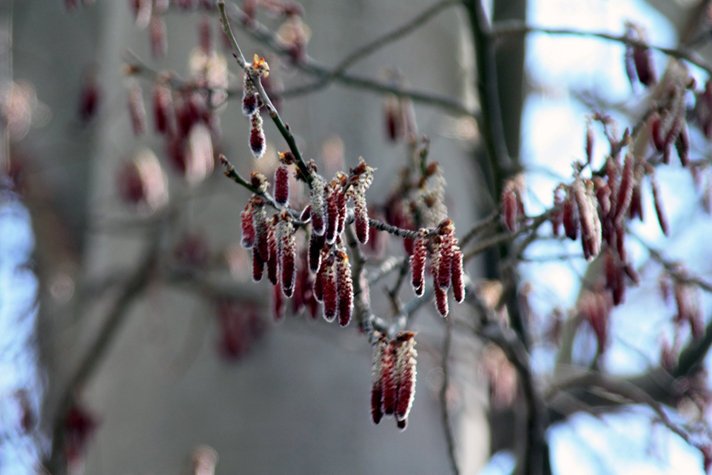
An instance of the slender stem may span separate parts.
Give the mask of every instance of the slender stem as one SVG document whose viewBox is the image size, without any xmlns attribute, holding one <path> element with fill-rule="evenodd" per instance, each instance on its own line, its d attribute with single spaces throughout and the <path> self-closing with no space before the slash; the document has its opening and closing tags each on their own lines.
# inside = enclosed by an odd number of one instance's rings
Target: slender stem
<svg viewBox="0 0 712 475">
<path fill-rule="evenodd" d="M 347 55 L 337 65 L 333 70 L 323 75 L 314 82 L 300 87 L 299 93 L 304 93 L 316 91 L 326 86 L 331 82 L 347 71 L 350 66 L 370 55 L 382 48 L 391 44 L 397 40 L 407 35 L 435 17 L 439 13 L 449 7 L 459 3 L 460 0 L 441 0 L 426 9 L 409 21 L 389 32 L 357 48 Z M 297 92 L 296 88 L 290 92 L 293 96 Z"/>
<path fill-rule="evenodd" d="M 345 86 L 356 88 L 382 94 L 393 94 L 399 97 L 409 98 L 414 102 L 439 108 L 444 111 L 457 116 L 467 116 L 478 118 L 480 114 L 467 108 L 459 101 L 451 98 L 428 92 L 419 91 L 401 87 L 399 85 L 383 82 L 367 77 L 350 74 L 346 72 L 333 74 L 333 80 Z M 277 40 L 275 33 L 254 19 L 249 22 L 239 22 L 240 27 L 254 39 L 266 47 L 283 57 L 290 58 L 290 51 Z M 308 57 L 294 63 L 294 67 L 313 77 L 320 78 L 332 75 L 332 69 Z M 299 88 L 285 91 L 279 96 L 283 97 L 290 97 L 312 91 L 300 91 Z M 245 18 L 245 14 L 235 5 L 231 3 L 231 9 L 237 14 L 238 18 Z"/>
<path fill-rule="evenodd" d="M 456 453 L 456 447 L 452 425 L 450 420 L 448 399 L 447 394 L 449 386 L 449 356 L 451 351 L 452 333 L 452 323 L 451 319 L 446 319 L 445 324 L 445 331 L 442 350 L 442 356 L 441 365 L 443 373 L 442 383 L 439 392 L 439 396 L 441 419 L 443 427 L 449 460 L 453 475 L 459 475 L 460 471 L 458 464 Z"/>
<path fill-rule="evenodd" d="M 158 258 L 158 236 L 153 236 L 146 251 L 139 261 L 141 263 L 132 274 L 111 308 L 102 327 L 81 361 L 79 366 L 62 392 L 58 407 L 54 419 L 52 431 L 52 447 L 50 457 L 47 466 L 51 473 L 56 474 L 64 473 L 65 469 L 65 423 L 67 414 L 75 402 L 75 397 L 77 393 L 91 378 L 101 364 L 124 321 L 132 305 L 149 283 Z"/>
<path fill-rule="evenodd" d="M 302 156 L 295 139 L 288 126 L 282 119 L 279 113 L 271 101 L 261 82 L 260 78 L 249 66 L 232 30 L 225 8 L 225 0 L 218 0 L 217 5 L 223 30 L 227 36 L 234 51 L 233 54 L 238 64 L 255 87 L 269 113 L 270 117 L 284 139 L 295 158 L 297 167 L 309 186 L 311 186 L 312 180 L 312 173 Z"/>
<path fill-rule="evenodd" d="M 600 39 L 624 44 L 629 46 L 643 48 L 649 48 L 660 52 L 674 58 L 683 60 L 700 68 L 710 74 L 712 74 L 712 67 L 698 55 L 692 52 L 682 49 L 672 48 L 649 44 L 643 41 L 623 35 L 597 31 L 588 31 L 571 28 L 558 28 L 529 25 L 524 22 L 517 20 L 499 22 L 492 26 L 489 35 L 494 38 L 516 35 L 523 35 L 531 33 L 537 33 L 562 36 L 574 36 L 578 37 Z"/>
</svg>

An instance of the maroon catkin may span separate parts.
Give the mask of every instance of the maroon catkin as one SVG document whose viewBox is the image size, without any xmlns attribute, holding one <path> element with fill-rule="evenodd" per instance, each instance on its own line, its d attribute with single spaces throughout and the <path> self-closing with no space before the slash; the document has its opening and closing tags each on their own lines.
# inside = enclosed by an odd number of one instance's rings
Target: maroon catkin
<svg viewBox="0 0 712 475">
<path fill-rule="evenodd" d="M 142 88 L 138 83 L 133 83 L 129 89 L 128 106 L 133 131 L 135 135 L 140 135 L 144 133 L 146 129 L 146 116 Z"/>
<path fill-rule="evenodd" d="M 280 252 L 278 240 L 276 235 L 274 223 L 268 226 L 267 237 L 268 246 L 267 271 L 268 279 L 273 285 L 277 285 L 279 281 L 279 269 L 280 259 L 279 252 Z"/>
<path fill-rule="evenodd" d="M 154 87 L 153 94 L 153 114 L 155 131 L 160 134 L 168 134 L 172 132 L 172 127 L 171 118 L 173 115 L 172 96 L 171 89 L 165 84 L 161 82 L 157 82 Z"/>
<path fill-rule="evenodd" d="M 339 195 L 341 191 L 338 186 L 332 181 L 327 189 L 326 202 L 326 227 L 325 232 L 326 242 L 329 244 L 333 244 L 337 234 L 339 210 Z"/>
<path fill-rule="evenodd" d="M 241 228 L 242 234 L 241 243 L 244 248 L 249 249 L 254 246 L 256 234 L 253 219 L 253 214 L 252 201 L 250 200 L 241 213 Z"/>
<path fill-rule="evenodd" d="M 155 16 L 150 20 L 149 30 L 151 50 L 153 58 L 158 59 L 165 57 L 167 50 L 167 38 L 165 20 L 160 16 Z"/>
<path fill-rule="evenodd" d="M 396 337 L 398 344 L 396 367 L 397 365 L 398 383 L 397 397 L 395 414 L 396 418 L 400 421 L 406 420 L 409 414 L 414 399 L 417 370 L 416 369 L 416 359 L 417 353 L 414 347 L 415 345 L 414 332 L 403 332 Z"/>
<path fill-rule="evenodd" d="M 284 304 L 283 294 L 278 284 L 273 287 L 273 305 L 274 319 L 277 321 L 281 320 L 284 316 L 285 311 Z"/>
<path fill-rule="evenodd" d="M 365 197 L 359 194 L 354 204 L 354 221 L 357 238 L 362 244 L 366 244 L 368 242 L 370 233 L 368 212 Z"/>
<path fill-rule="evenodd" d="M 289 170 L 287 165 L 282 164 L 275 169 L 274 178 L 274 197 L 276 202 L 281 205 L 287 205 L 289 200 Z"/>
<path fill-rule="evenodd" d="M 566 237 L 572 240 L 576 240 L 578 236 L 579 224 L 578 214 L 573 190 L 569 187 L 567 190 L 567 195 L 562 205 L 562 221 Z"/>
<path fill-rule="evenodd" d="M 398 384 L 396 368 L 396 341 L 391 341 L 382 353 L 381 366 L 381 384 L 383 392 L 383 412 L 388 415 L 394 414 L 396 409 Z"/>
<path fill-rule="evenodd" d="M 293 295 L 296 276 L 296 245 L 293 226 L 287 213 L 284 211 L 278 228 L 279 248 L 279 260 L 281 283 L 282 290 L 285 296 L 289 298 Z"/>
<path fill-rule="evenodd" d="M 334 320 L 337 310 L 338 298 L 336 282 L 333 261 L 333 257 L 329 257 L 328 262 L 324 262 L 321 264 L 326 266 L 326 270 L 322 278 L 323 292 L 323 312 L 325 320 L 330 322 Z"/>
<path fill-rule="evenodd" d="M 325 199 L 324 201 L 325 187 L 324 181 L 317 173 L 313 177 L 312 186 L 310 192 L 310 211 L 312 227 L 313 232 L 318 235 L 323 235 L 325 231 Z"/>
<path fill-rule="evenodd" d="M 262 259 L 256 247 L 253 251 L 253 258 L 252 277 L 255 282 L 261 281 L 263 275 L 265 262 Z"/>
<path fill-rule="evenodd" d="M 463 263 L 463 257 L 459 246 L 453 246 L 451 260 L 451 278 L 454 298 L 456 302 L 460 303 L 464 302 L 465 294 Z"/>
<path fill-rule="evenodd" d="M 353 311 L 353 285 L 349 260 L 347 255 L 343 250 L 336 253 L 336 271 L 338 298 L 338 308 L 339 324 L 345 327 L 350 323 Z"/>
<path fill-rule="evenodd" d="M 447 317 L 449 311 L 447 291 L 436 284 L 434 288 L 436 308 L 442 317 Z"/>
<path fill-rule="evenodd" d="M 309 245 L 309 252 L 308 256 L 309 260 L 309 269 L 313 272 L 317 272 L 320 266 L 321 262 L 321 253 L 324 246 L 325 240 L 323 235 L 319 235 L 313 232 L 312 232 L 310 236 Z"/>
<path fill-rule="evenodd" d="M 249 138 L 250 148 L 255 158 L 257 159 L 261 158 L 264 154 L 266 146 L 266 141 L 263 129 L 263 122 L 260 114 L 256 113 L 251 116 L 251 129 Z"/>
<path fill-rule="evenodd" d="M 411 281 L 414 292 L 418 296 L 422 296 L 424 289 L 424 280 L 425 266 L 427 254 L 428 233 L 427 229 L 423 228 L 418 233 L 418 235 L 413 244 L 413 252 L 410 258 L 410 264 L 412 277 Z"/>
</svg>

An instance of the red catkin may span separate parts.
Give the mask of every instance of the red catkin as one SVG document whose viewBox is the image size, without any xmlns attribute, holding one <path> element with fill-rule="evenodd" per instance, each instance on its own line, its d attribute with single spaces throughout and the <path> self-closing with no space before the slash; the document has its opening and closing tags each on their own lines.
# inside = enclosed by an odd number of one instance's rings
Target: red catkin
<svg viewBox="0 0 712 475">
<path fill-rule="evenodd" d="M 309 269 L 313 272 L 318 272 L 321 262 L 321 255 L 323 247 L 324 247 L 325 239 L 323 235 L 319 235 L 313 232 L 312 232 L 310 236 L 309 245 Z"/>
<path fill-rule="evenodd" d="M 285 210 L 282 214 L 278 229 L 279 252 L 280 280 L 283 293 L 288 298 L 293 295 L 296 277 L 296 243 L 294 233 L 294 229 L 289 215 Z"/>
<path fill-rule="evenodd" d="M 154 59 L 159 59 L 165 57 L 167 50 L 167 35 L 165 22 L 162 16 L 154 16 L 151 20 L 149 26 L 150 43 L 152 55 Z"/>
<path fill-rule="evenodd" d="M 459 246 L 454 245 L 452 250 L 451 263 L 451 278 L 454 298 L 457 303 L 462 303 L 465 298 L 464 271 L 463 270 L 463 257 Z"/>
<path fill-rule="evenodd" d="M 567 190 L 567 194 L 562 206 L 562 221 L 566 237 L 572 240 L 576 240 L 578 236 L 579 226 L 578 211 L 577 213 L 576 203 L 573 191 L 570 186 Z"/>
<path fill-rule="evenodd" d="M 372 369 L 371 409 L 371 414 L 374 424 L 378 424 L 381 420 L 383 416 L 383 383 L 382 379 L 383 371 L 382 365 L 384 354 L 388 349 L 388 342 L 384 335 L 376 331 L 374 333 L 376 340 L 373 346 Z"/>
<path fill-rule="evenodd" d="M 325 229 L 325 199 L 324 201 L 325 187 L 324 181 L 318 174 L 314 174 L 312 182 L 312 187 L 310 191 L 310 209 L 312 228 L 313 232 L 318 235 L 324 235 Z"/>
<path fill-rule="evenodd" d="M 284 206 L 288 205 L 289 197 L 289 170 L 287 165 L 282 164 L 275 169 L 274 178 L 274 198 L 277 203 Z"/>
<path fill-rule="evenodd" d="M 338 298 L 337 287 L 334 268 L 334 260 L 333 256 L 329 256 L 322 264 L 325 268 L 321 283 L 323 287 L 322 289 L 323 301 L 323 314 L 325 319 L 329 322 L 333 321 L 336 315 L 337 311 Z"/>
<path fill-rule="evenodd" d="M 273 314 L 275 321 L 279 321 L 284 318 L 285 310 L 283 294 L 279 284 L 273 286 Z"/>
<path fill-rule="evenodd" d="M 171 119 L 174 115 L 172 99 L 172 93 L 170 87 L 162 81 L 158 81 L 154 86 L 152 102 L 153 108 L 154 127 L 156 132 L 160 134 L 170 134 L 173 130 Z"/>
<path fill-rule="evenodd" d="M 337 182 L 332 181 L 327 188 L 326 197 L 326 227 L 325 232 L 326 242 L 329 244 L 333 244 L 337 235 L 339 212 L 339 194 L 341 194 L 340 186 Z"/>
<path fill-rule="evenodd" d="M 447 317 L 448 313 L 449 313 L 448 298 L 446 290 L 442 289 L 440 286 L 436 285 L 434 288 L 436 308 L 442 317 Z"/>
<path fill-rule="evenodd" d="M 340 326 L 345 327 L 350 323 L 353 311 L 353 285 L 351 273 L 351 268 L 347 254 L 343 251 L 336 252 L 336 272 L 338 299 L 338 313 Z"/>
<path fill-rule="evenodd" d="M 260 114 L 256 113 L 251 116 L 251 127 L 249 139 L 250 147 L 254 157 L 257 159 L 261 158 L 264 154 L 266 146 L 266 141 L 263 129 L 263 122 Z"/>
<path fill-rule="evenodd" d="M 390 341 L 382 353 L 381 366 L 381 384 L 383 392 L 383 412 L 387 415 L 391 415 L 395 413 L 397 401 L 398 379 L 396 364 L 396 355 L 397 345 L 396 341 Z"/>
<path fill-rule="evenodd" d="M 368 211 L 365 197 L 359 194 L 355 200 L 354 207 L 354 223 L 357 237 L 360 242 L 364 244 L 368 242 L 370 234 Z"/>
<path fill-rule="evenodd" d="M 406 420 L 409 414 L 414 398 L 417 372 L 416 365 L 416 359 L 417 353 L 414 347 L 415 345 L 414 332 L 407 331 L 399 334 L 395 339 L 398 343 L 396 367 L 397 367 L 398 383 L 397 397 L 395 415 L 397 420 L 402 421 Z"/>
<path fill-rule="evenodd" d="M 410 258 L 411 275 L 412 275 L 411 281 L 414 292 L 418 296 L 422 296 L 424 291 L 424 282 L 425 266 L 427 254 L 428 234 L 427 229 L 423 228 L 419 230 L 418 235 L 414 242 L 413 248 L 413 252 Z"/>
<path fill-rule="evenodd" d="M 265 262 L 262 259 L 256 247 L 253 251 L 253 256 L 252 277 L 255 282 L 259 282 L 262 278 L 264 270 L 264 266 Z"/>
<path fill-rule="evenodd" d="M 140 135 L 144 133 L 146 129 L 146 115 L 142 89 L 140 85 L 136 82 L 133 82 L 129 89 L 128 104 L 130 118 L 133 131 L 135 135 Z"/>
<path fill-rule="evenodd" d="M 268 249 L 267 270 L 268 279 L 273 285 L 277 285 L 279 282 L 280 248 L 281 244 L 278 240 L 276 230 L 275 231 L 276 224 L 274 221 L 275 216 L 268 227 L 267 235 Z"/>
<path fill-rule="evenodd" d="M 244 248 L 249 249 L 254 246 L 256 235 L 253 219 L 253 213 L 252 202 L 250 199 L 241 213 L 241 229 L 242 233 L 241 244 Z"/>
</svg>

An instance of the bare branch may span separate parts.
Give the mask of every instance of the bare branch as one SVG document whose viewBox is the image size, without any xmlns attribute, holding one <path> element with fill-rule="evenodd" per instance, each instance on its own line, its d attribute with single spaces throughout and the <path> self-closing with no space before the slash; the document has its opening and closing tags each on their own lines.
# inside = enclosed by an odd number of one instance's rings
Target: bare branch
<svg viewBox="0 0 712 475">
<path fill-rule="evenodd" d="M 532 25 L 516 20 L 500 22 L 492 26 L 490 33 L 492 37 L 497 38 L 515 35 L 523 35 L 531 33 L 538 33 L 552 35 L 600 39 L 608 41 L 616 42 L 635 47 L 648 48 L 655 50 L 674 58 L 683 60 L 700 68 L 709 74 L 712 74 L 712 67 L 702 59 L 702 57 L 693 52 L 681 49 L 672 48 L 649 44 L 643 41 L 626 36 L 597 31 L 588 31 L 570 28 L 561 28 L 543 27 Z"/>
</svg>

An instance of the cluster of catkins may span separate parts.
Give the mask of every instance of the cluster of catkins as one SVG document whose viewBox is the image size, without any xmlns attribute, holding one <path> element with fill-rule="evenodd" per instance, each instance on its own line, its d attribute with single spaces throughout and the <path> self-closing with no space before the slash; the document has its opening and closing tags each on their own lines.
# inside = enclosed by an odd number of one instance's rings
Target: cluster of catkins
<svg viewBox="0 0 712 475">
<path fill-rule="evenodd" d="M 294 165 L 294 155 L 290 152 L 279 153 L 280 164 L 275 171 L 273 191 L 274 203 L 282 209 L 270 217 L 267 212 L 268 180 L 259 173 L 253 173 L 251 179 L 252 185 L 258 192 L 251 197 L 241 214 L 242 244 L 246 249 L 252 249 L 253 277 L 257 282 L 261 279 L 266 268 L 268 278 L 280 291 L 275 290 L 275 305 L 276 315 L 281 315 L 282 307 L 281 295 L 290 299 L 298 288 L 300 302 L 314 309 L 311 298 L 323 304 L 323 316 L 328 321 L 332 321 L 338 316 L 339 325 L 347 326 L 351 320 L 353 309 L 353 286 L 350 263 L 341 238 L 347 224 L 350 202 L 352 206 L 356 236 L 361 243 L 367 243 L 369 236 L 369 222 L 365 194 L 373 179 L 373 169 L 362 160 L 348 175 L 340 172 L 328 183 L 319 175 L 313 162 L 309 164 L 311 180 L 310 202 L 296 219 L 289 207 L 289 168 Z M 294 225 L 303 226 L 310 224 L 308 248 L 304 265 L 309 270 L 297 272 L 297 248 Z"/>
<path fill-rule="evenodd" d="M 447 290 L 452 287 L 454 299 L 460 304 L 465 298 L 465 291 L 463 275 L 463 256 L 456 237 L 454 223 L 449 219 L 444 219 L 433 231 L 423 227 L 418 231 L 413 246 L 413 250 L 410 260 L 412 288 L 417 296 L 423 296 L 426 263 L 428 255 L 430 256 L 430 272 L 433 278 L 433 285 L 436 308 L 443 317 L 447 316 L 449 312 Z"/>
<path fill-rule="evenodd" d="M 397 425 L 402 431 L 406 428 L 408 416 L 414 400 L 417 370 L 416 366 L 415 333 L 410 331 L 399 332 L 392 340 L 378 332 L 374 332 L 375 341 L 373 355 L 371 402 L 371 412 L 373 423 L 378 424 L 385 415 L 392 415 L 396 420 Z"/>
</svg>

